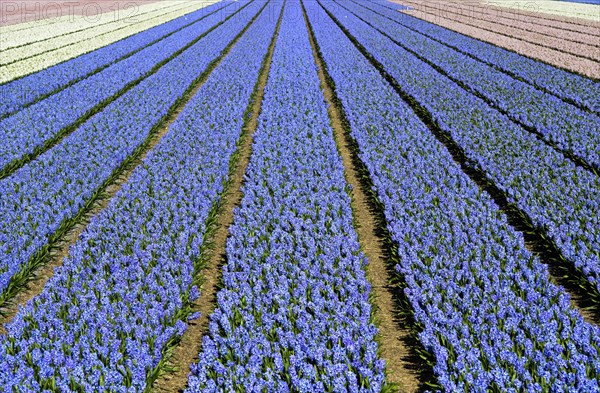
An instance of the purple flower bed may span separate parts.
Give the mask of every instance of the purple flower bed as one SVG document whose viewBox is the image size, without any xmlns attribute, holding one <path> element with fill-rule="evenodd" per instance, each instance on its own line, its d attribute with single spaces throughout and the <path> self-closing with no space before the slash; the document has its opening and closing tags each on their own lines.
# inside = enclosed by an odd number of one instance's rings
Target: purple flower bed
<svg viewBox="0 0 600 393">
<path fill-rule="evenodd" d="M 219 11 L 210 16 L 160 41 L 82 81 L 1 121 L 0 126 L 3 142 L 0 146 L 0 174 L 29 155 L 42 148 L 81 118 L 105 104 L 129 85 L 146 77 L 156 68 L 197 39 L 223 20 L 223 16 Z M 241 4 L 248 4 L 244 0 Z"/>
<path fill-rule="evenodd" d="M 223 287 L 217 294 L 217 306 L 210 320 L 209 335 L 204 337 L 200 359 L 189 378 L 188 392 L 215 391 L 380 392 L 384 379 L 384 362 L 377 357 L 376 328 L 371 322 L 371 308 L 368 298 L 370 288 L 363 269 L 366 260 L 360 249 L 353 223 L 348 186 L 344 179 L 344 168 L 335 144 L 299 1 L 287 0 L 275 50 L 245 183 L 241 207 L 234 212 L 234 221 L 227 244 L 227 264 L 223 270 Z"/>
<path fill-rule="evenodd" d="M 441 389 L 448 392 L 466 391 L 487 392 L 597 391 L 600 387 L 596 378 L 600 370 L 600 329 L 587 323 L 570 305 L 568 296 L 559 288 L 549 282 L 547 268 L 525 248 L 522 236 L 513 230 L 488 195 L 480 192 L 426 127 L 327 15 L 314 1 L 306 1 L 308 15 L 322 54 L 351 128 L 351 134 L 357 143 L 359 156 L 366 166 L 374 185 L 373 191 L 383 206 L 388 229 L 398 250 L 399 264 L 397 268 L 407 284 L 405 292 L 413 309 L 421 343 L 434 355 L 433 367 Z M 356 22 L 336 8 L 330 7 L 349 29 Z"/>
<path fill-rule="evenodd" d="M 49 281 L 41 294 L 20 311 L 13 322 L 7 326 L 8 334 L 0 338 L 0 383 L 7 391 L 38 392 L 45 389 L 64 392 L 138 392 L 147 389 L 163 359 L 165 346 L 186 329 L 185 319 L 195 317 L 189 310 L 189 302 L 200 295 L 194 283 L 201 267 L 203 244 L 207 226 L 227 182 L 231 159 L 236 150 L 244 122 L 244 113 L 250 101 L 254 86 L 276 24 L 269 11 L 278 12 L 281 2 L 268 6 L 188 104 L 165 136 L 132 175 L 123 188 L 100 215 L 94 218 L 78 242 L 72 247 L 64 264 Z"/>
<path fill-rule="evenodd" d="M 509 118 L 535 130 L 542 135 L 544 139 L 553 142 L 559 147 L 576 155 L 600 171 L 600 118 L 594 114 L 588 113 L 530 85 L 515 79 L 497 70 L 490 66 L 413 31 L 381 15 L 350 1 L 339 3 L 404 48 L 417 54 L 431 64 L 438 67 L 455 81 L 462 83 L 471 91 L 476 93 L 506 113 Z M 398 14 L 394 11 L 389 10 L 385 14 Z"/>
<path fill-rule="evenodd" d="M 582 273 L 596 289 L 600 291 L 600 201 L 600 181 L 597 176 L 575 165 L 560 154 L 539 141 L 535 136 L 514 124 L 507 117 L 492 109 L 482 100 L 463 90 L 456 84 L 382 35 L 336 3 L 322 2 L 325 7 L 330 10 L 352 35 L 385 69 L 397 82 L 401 88 L 432 116 L 433 121 L 465 152 L 470 164 L 484 171 L 490 180 L 507 195 L 507 199 L 528 215 L 538 228 L 544 228 L 566 259 Z"/>
<path fill-rule="evenodd" d="M 0 229 L 0 293 L 4 292 L 11 282 L 11 278 L 46 250 L 56 233 L 61 233 L 97 193 L 99 189 L 111 179 L 114 173 L 147 139 L 154 126 L 165 117 L 194 81 L 199 77 L 251 20 L 264 5 L 264 1 L 253 1 L 249 6 L 165 65 L 156 73 L 143 81 L 90 119 L 58 145 L 7 178 L 0 181 L 0 215 L 3 225 Z"/>
<path fill-rule="evenodd" d="M 551 92 L 559 97 L 573 102 L 600 115 L 600 83 L 585 77 L 565 71 L 544 63 L 491 44 L 464 35 L 409 15 L 397 12 L 398 6 L 383 0 L 360 0 L 359 4 L 382 13 L 409 28 L 470 55 L 485 63 L 517 76 L 535 86 Z"/>
<path fill-rule="evenodd" d="M 133 53 L 153 44 L 178 31 L 231 4 L 231 1 L 222 1 L 199 10 L 154 27 L 88 53 L 10 82 L 0 85 L 0 96 L 4 97 L 0 104 L 0 118 L 15 113 L 27 105 L 47 95 L 60 90 L 94 73 L 98 70 L 108 66 Z M 94 91 L 90 90 L 86 94 Z"/>
</svg>

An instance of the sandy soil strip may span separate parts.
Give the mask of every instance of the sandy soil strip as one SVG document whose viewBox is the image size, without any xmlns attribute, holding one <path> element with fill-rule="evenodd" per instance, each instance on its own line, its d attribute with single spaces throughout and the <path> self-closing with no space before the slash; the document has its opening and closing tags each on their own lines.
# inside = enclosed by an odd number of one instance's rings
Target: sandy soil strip
<svg viewBox="0 0 600 393">
<path fill-rule="evenodd" d="M 115 32 L 102 35 L 95 38 L 71 45 L 38 55 L 0 67 L 0 84 L 40 70 L 89 52 L 150 28 L 182 16 L 213 3 L 218 0 L 211 0 L 209 1 L 197 2 L 194 7 L 176 11 L 145 21 L 129 26 Z"/>
<path fill-rule="evenodd" d="M 520 40 L 465 24 L 452 20 L 439 17 L 435 15 L 412 11 L 404 11 L 408 14 L 468 36 L 511 50 L 522 55 L 537 59 L 560 68 L 572 71 L 591 78 L 600 79 L 600 62 L 589 60 L 556 50 L 547 48 Z"/>
<path fill-rule="evenodd" d="M 424 4 L 410 0 L 401 2 L 405 5 L 413 6 L 414 10 L 404 12 L 423 19 L 422 15 L 426 15 L 434 20 L 447 20 L 505 36 L 508 38 L 521 41 L 530 44 L 538 45 L 547 49 L 554 49 L 561 52 L 586 59 L 600 62 L 600 52 L 599 48 L 594 46 L 566 41 L 558 37 L 550 37 L 535 33 L 503 25 L 483 19 L 485 17 L 478 13 L 472 16 L 467 16 L 455 13 L 453 8 L 440 8 L 423 7 Z M 600 40 L 596 40 L 595 44 L 600 44 Z"/>
<path fill-rule="evenodd" d="M 402 392 L 411 393 L 419 391 L 420 386 L 419 373 L 411 359 L 413 354 L 409 345 L 411 338 L 410 330 L 399 321 L 396 300 L 397 295 L 388 264 L 390 251 L 386 249 L 379 229 L 386 224 L 381 222 L 374 211 L 374 204 L 361 178 L 357 165 L 359 160 L 354 151 L 342 108 L 337 103 L 338 101 L 325 73 L 324 64 L 317 51 L 315 40 L 305 15 L 305 20 L 309 29 L 309 37 L 312 47 L 324 96 L 327 104 L 336 143 L 345 168 L 346 182 L 352 186 L 351 198 L 355 227 L 363 251 L 369 262 L 367 266 L 367 277 L 372 286 L 371 291 L 374 300 L 373 309 L 378 330 L 378 340 L 381 357 L 386 360 L 386 382 L 396 385 Z"/>
<path fill-rule="evenodd" d="M 46 25 L 61 22 L 78 19 L 83 16 L 90 21 L 99 21 L 108 17 L 112 17 L 115 12 L 120 11 L 126 16 L 130 11 L 124 9 L 132 7 L 138 8 L 161 0 L 158 0 L 75 0 L 71 1 L 65 0 L 61 1 L 45 0 L 3 0 L 0 5 L 0 26 L 5 27 L 10 27 L 9 31 Z M 162 0 L 164 2 L 168 2 L 173 3 L 179 0 Z"/>
<path fill-rule="evenodd" d="M 104 26 L 113 25 L 118 22 L 124 22 L 132 24 L 137 21 L 173 11 L 186 7 L 191 7 L 194 3 L 177 1 L 178 2 L 165 2 L 153 3 L 141 6 L 136 10 L 132 8 L 122 12 L 116 13 L 102 14 L 103 18 L 96 23 L 86 18 L 78 18 L 77 20 L 57 22 L 49 26 L 34 27 L 27 29 L 10 32 L 2 32 L 0 35 L 0 50 L 5 50 L 31 44 L 42 41 L 48 41 L 56 37 L 79 34 L 85 31 L 89 31 L 100 26 Z M 135 12 L 135 16 L 127 17 L 129 12 Z"/>
<path fill-rule="evenodd" d="M 248 164 L 250 160 L 252 150 L 253 136 L 258 126 L 258 120 L 264 95 L 264 90 L 267 83 L 272 58 L 281 23 L 283 12 L 282 8 L 274 34 L 266 55 L 264 64 L 256 86 L 250 117 L 244 127 L 237 153 L 238 157 L 229 179 L 229 183 L 222 197 L 222 202 L 218 212 L 216 227 L 209 241 L 211 243 L 210 252 L 206 267 L 202 272 L 201 296 L 192 305 L 192 312 L 201 312 L 200 318 L 188 322 L 188 327 L 177 346 L 173 349 L 169 366 L 173 371 L 162 375 L 153 384 L 152 391 L 159 392 L 179 392 L 186 388 L 190 365 L 198 361 L 198 356 L 201 350 L 202 338 L 208 331 L 209 318 L 216 304 L 217 285 L 221 277 L 223 267 L 226 257 L 226 243 L 229 233 L 229 228 L 233 223 L 233 210 L 240 205 L 243 195 L 241 189 Z"/>
</svg>

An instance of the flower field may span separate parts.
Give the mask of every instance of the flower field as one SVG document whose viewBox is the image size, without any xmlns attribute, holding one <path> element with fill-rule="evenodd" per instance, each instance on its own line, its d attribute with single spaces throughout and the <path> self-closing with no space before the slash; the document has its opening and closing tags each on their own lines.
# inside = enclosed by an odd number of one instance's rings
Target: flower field
<svg viewBox="0 0 600 393">
<path fill-rule="evenodd" d="M 0 26 L 0 392 L 600 392 L 600 81 L 575 65 L 558 66 L 536 52 L 511 50 L 514 29 L 532 30 L 524 39 L 600 67 L 596 43 L 588 37 L 600 37 L 591 20 L 538 15 L 530 28 L 507 16 L 494 21 L 486 8 L 477 27 L 502 32 L 506 46 L 473 35 L 462 11 L 452 11 L 438 23 L 410 10 L 414 2 L 375 0 L 191 0 L 143 4 L 134 22 L 120 19 L 90 23 L 82 16 Z M 560 42 L 546 39 L 564 30 Z"/>
</svg>

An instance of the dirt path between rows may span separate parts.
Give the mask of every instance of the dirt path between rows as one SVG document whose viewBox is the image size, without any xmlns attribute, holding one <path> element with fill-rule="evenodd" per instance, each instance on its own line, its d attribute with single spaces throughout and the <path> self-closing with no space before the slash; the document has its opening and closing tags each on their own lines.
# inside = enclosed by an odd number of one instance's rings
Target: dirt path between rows
<svg viewBox="0 0 600 393">
<path fill-rule="evenodd" d="M 229 228 L 233 223 L 233 210 L 240 205 L 243 195 L 241 188 L 252 151 L 253 135 L 258 126 L 258 122 L 272 58 L 281 23 L 283 12 L 283 7 L 277 25 L 258 79 L 248 118 L 244 128 L 237 153 L 238 157 L 229 179 L 229 183 L 222 197 L 222 203 L 219 209 L 215 231 L 209 240 L 211 244 L 211 251 L 207 263 L 207 267 L 202 272 L 201 296 L 192 305 L 192 312 L 201 312 L 201 317 L 188 323 L 188 327 L 177 346 L 173 349 L 168 367 L 173 371 L 159 377 L 152 386 L 152 390 L 156 392 L 181 392 L 186 388 L 190 364 L 197 362 L 201 349 L 203 336 L 208 333 L 209 318 L 216 304 L 216 296 L 223 266 L 226 260 L 226 244 L 229 233 Z"/>
<path fill-rule="evenodd" d="M 372 286 L 371 290 L 375 320 L 379 329 L 378 336 L 380 355 L 386 362 L 386 381 L 402 392 L 411 393 L 419 391 L 421 386 L 420 371 L 413 361 L 414 354 L 411 348 L 412 336 L 397 310 L 398 286 L 394 285 L 388 262 L 390 250 L 386 249 L 380 230 L 385 223 L 378 219 L 374 209 L 374 204 L 363 183 L 356 162 L 358 158 L 354 152 L 345 116 L 327 76 L 324 63 L 318 52 L 314 35 L 309 27 L 309 36 L 324 96 L 327 103 L 335 140 L 345 168 L 346 182 L 352 186 L 352 207 L 355 226 L 362 249 L 368 259 L 367 277 Z M 309 22 L 305 14 L 305 20 L 308 27 Z"/>
</svg>

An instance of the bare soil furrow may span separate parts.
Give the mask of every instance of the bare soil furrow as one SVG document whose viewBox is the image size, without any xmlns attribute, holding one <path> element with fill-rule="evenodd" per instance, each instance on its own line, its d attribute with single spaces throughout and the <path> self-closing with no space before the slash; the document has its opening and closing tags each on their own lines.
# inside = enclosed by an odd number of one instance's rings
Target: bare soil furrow
<svg viewBox="0 0 600 393">
<path fill-rule="evenodd" d="M 171 371 L 160 376 L 153 385 L 152 390 L 158 392 L 179 392 L 185 390 L 190 365 L 197 361 L 201 350 L 202 338 L 208 331 L 209 318 L 216 304 L 216 295 L 222 272 L 222 267 L 226 261 L 226 243 L 229 233 L 229 228 L 233 222 L 233 211 L 240 203 L 243 195 L 241 189 L 252 150 L 253 135 L 257 127 L 266 84 L 268 79 L 271 61 L 281 22 L 281 13 L 255 88 L 254 98 L 249 107 L 247 118 L 225 192 L 218 210 L 216 222 L 208 239 L 210 246 L 206 267 L 202 272 L 201 283 L 201 296 L 192 305 L 192 312 L 200 312 L 200 318 L 188 322 L 188 328 L 177 345 L 172 349 L 168 367 Z"/>
<path fill-rule="evenodd" d="M 386 372 L 387 382 L 400 391 L 410 393 L 420 391 L 423 384 L 421 374 L 428 371 L 416 358 L 413 348 L 415 342 L 408 322 L 402 315 L 398 301 L 404 296 L 399 291 L 400 287 L 395 283 L 394 276 L 392 251 L 388 246 L 390 236 L 386 242 L 385 233 L 386 224 L 382 213 L 371 195 L 371 187 L 365 181 L 366 170 L 357 153 L 357 148 L 350 134 L 349 125 L 326 70 L 326 66 L 319 53 L 317 44 L 305 13 L 305 20 L 309 27 L 310 39 L 325 99 L 328 104 L 328 110 L 337 146 L 345 167 L 346 182 L 352 186 L 351 196 L 354 222 L 362 250 L 368 259 L 367 276 L 372 286 L 371 291 L 375 321 L 379 329 L 378 340 L 381 357 L 386 360 Z"/>
</svg>

